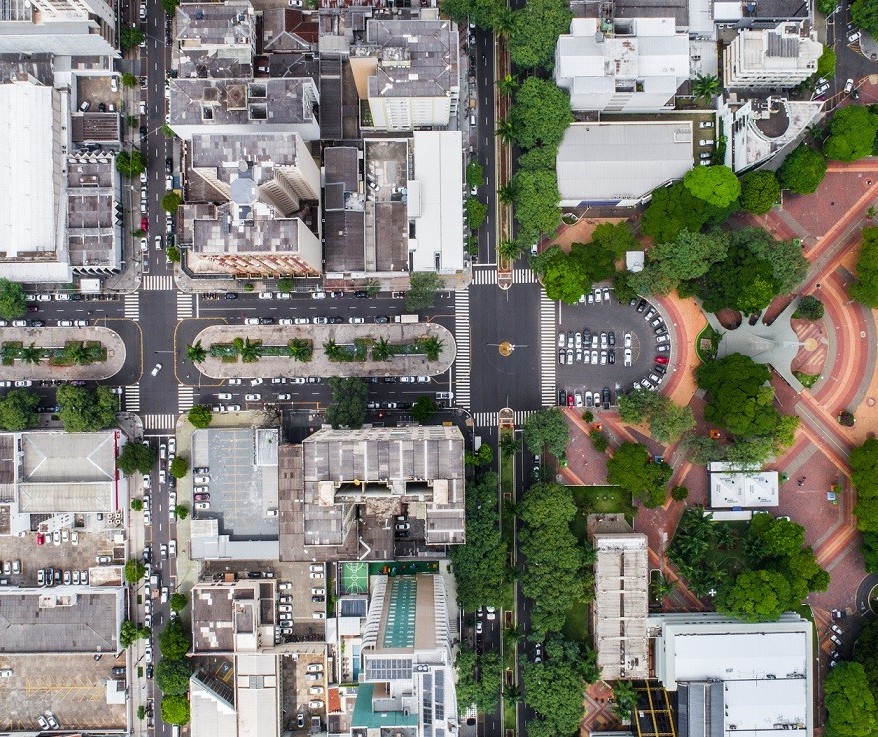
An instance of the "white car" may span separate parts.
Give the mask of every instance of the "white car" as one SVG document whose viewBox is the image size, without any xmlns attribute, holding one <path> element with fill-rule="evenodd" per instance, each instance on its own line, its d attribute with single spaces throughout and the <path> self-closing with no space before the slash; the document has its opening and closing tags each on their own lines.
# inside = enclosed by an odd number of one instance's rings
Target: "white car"
<svg viewBox="0 0 878 737">
<path fill-rule="evenodd" d="M 291 377 L 289 380 L 290 383 L 299 385 L 304 384 L 306 383 L 306 379 L 303 377 Z"/>
<path fill-rule="evenodd" d="M 312 293 L 312 299 L 325 299 L 327 295 L 326 296 L 326 292 L 320 291 Z"/>
<path fill-rule="evenodd" d="M 218 393 L 217 396 L 218 400 L 223 400 L 227 401 L 232 399 L 232 394 L 230 393 Z"/>
<path fill-rule="evenodd" d="M 227 382 L 229 386 L 230 385 L 234 385 L 237 386 L 242 384 L 242 379 L 238 378 L 229 378 Z"/>
<path fill-rule="evenodd" d="M 624 335 L 624 347 L 627 348 L 631 348 L 632 344 L 632 336 L 630 332 L 626 332 Z"/>
<path fill-rule="evenodd" d="M 177 544 L 176 540 L 170 540 L 168 545 L 169 547 L 169 557 L 176 557 L 177 553 Z"/>
<path fill-rule="evenodd" d="M 18 380 L 14 382 L 15 387 L 19 387 L 19 388 L 32 386 L 32 381 L 30 380 Z"/>
<path fill-rule="evenodd" d="M 140 238 L 140 247 L 142 252 L 146 253 L 148 250 L 148 242 L 147 238 L 143 237 L 144 238 Z"/>
<path fill-rule="evenodd" d="M 281 325 L 286 325 L 286 326 L 295 324 L 293 320 L 289 318 L 282 318 L 278 320 L 278 324 Z"/>
<path fill-rule="evenodd" d="M 360 317 L 350 317 L 347 321 L 351 324 L 362 324 L 365 322 L 364 318 Z"/>
<path fill-rule="evenodd" d="M 294 324 L 299 325 L 305 325 L 310 324 L 310 319 L 306 317 L 298 317 L 294 319 Z"/>
<path fill-rule="evenodd" d="M 280 401 L 291 401 L 292 396 L 290 395 L 292 394 L 278 394 L 277 396 L 277 400 Z"/>
<path fill-rule="evenodd" d="M 245 401 L 251 402 L 260 401 L 261 399 L 261 394 L 257 393 L 249 393 L 245 395 Z"/>
<path fill-rule="evenodd" d="M 623 365 L 626 367 L 630 367 L 632 364 L 632 350 L 629 348 L 624 348 L 624 358 Z"/>
<path fill-rule="evenodd" d="M 251 318 L 246 318 L 244 322 L 245 325 L 259 325 L 260 323 L 260 319 L 256 317 L 249 317 Z"/>
<path fill-rule="evenodd" d="M 274 294 L 269 292 L 260 292 L 258 295 L 258 299 L 263 300 L 271 300 L 274 298 Z"/>
<path fill-rule="evenodd" d="M 253 378 L 255 379 L 251 379 L 250 384 L 251 386 L 255 386 L 262 385 L 265 381 L 261 378 Z"/>
<path fill-rule="evenodd" d="M 72 327 L 74 323 L 73 322 L 72 320 L 59 320 L 58 322 L 58 326 L 61 327 Z"/>
<path fill-rule="evenodd" d="M 161 371 L 163 366 L 162 363 L 157 363 L 153 368 L 151 372 L 152 377 L 156 377 L 160 371 Z"/>
</svg>

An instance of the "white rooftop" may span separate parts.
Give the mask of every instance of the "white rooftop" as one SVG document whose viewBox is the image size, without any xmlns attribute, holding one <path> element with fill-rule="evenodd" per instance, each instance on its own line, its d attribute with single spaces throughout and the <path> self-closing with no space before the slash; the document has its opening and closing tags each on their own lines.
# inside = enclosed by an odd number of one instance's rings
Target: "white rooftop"
<svg viewBox="0 0 878 737">
<path fill-rule="evenodd" d="M 772 507 L 778 505 L 779 495 L 779 477 L 776 471 L 745 470 L 737 469 L 733 464 L 713 462 L 709 465 L 710 475 L 710 503 L 712 507 L 721 508 L 746 507 Z"/>
</svg>

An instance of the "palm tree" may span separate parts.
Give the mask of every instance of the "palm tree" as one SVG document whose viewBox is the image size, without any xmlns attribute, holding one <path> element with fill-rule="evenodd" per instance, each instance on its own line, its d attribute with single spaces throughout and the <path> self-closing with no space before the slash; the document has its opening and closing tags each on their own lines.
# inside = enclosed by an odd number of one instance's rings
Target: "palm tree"
<svg viewBox="0 0 878 737">
<path fill-rule="evenodd" d="M 377 361 L 387 361 L 391 356 L 391 348 L 390 343 L 383 337 L 378 339 L 376 343 L 372 347 L 372 360 Z"/>
<path fill-rule="evenodd" d="M 83 343 L 79 342 L 68 342 L 63 351 L 63 358 L 68 362 L 78 365 L 85 365 L 91 362 L 88 351 Z"/>
<path fill-rule="evenodd" d="M 514 191 L 510 183 L 506 183 L 497 189 L 497 196 L 501 203 L 509 205 L 513 203 L 514 197 Z"/>
<path fill-rule="evenodd" d="M 499 252 L 506 258 L 513 261 L 518 258 L 521 254 L 522 249 L 520 244 L 512 240 L 504 240 L 499 246 Z"/>
<path fill-rule="evenodd" d="M 612 707 L 614 712 L 621 718 L 630 718 L 632 711 L 637 707 L 637 694 L 632 683 L 629 681 L 620 680 L 615 683 L 613 689 L 613 696 L 614 702 Z"/>
<path fill-rule="evenodd" d="M 513 707 L 518 702 L 522 700 L 523 696 L 521 690 L 515 685 L 507 686 L 503 691 L 503 698 Z"/>
<path fill-rule="evenodd" d="M 520 441 L 517 439 L 512 431 L 506 430 L 501 435 L 499 444 L 501 453 L 504 457 L 515 454 L 520 446 Z"/>
<path fill-rule="evenodd" d="M 875 206 L 871 206 L 867 208 L 866 213 L 866 217 L 869 219 L 874 219 L 876 216 L 876 208 Z"/>
<path fill-rule="evenodd" d="M 240 352 L 242 362 L 246 363 L 250 363 L 258 361 L 261 355 L 261 341 L 251 341 L 249 337 L 244 339 L 241 345 Z"/>
<path fill-rule="evenodd" d="M 311 360 L 313 353 L 313 345 L 311 341 L 302 339 L 293 339 L 288 344 L 288 350 L 289 356 L 295 360 L 302 362 L 306 362 Z"/>
<path fill-rule="evenodd" d="M 426 355 L 428 360 L 433 361 L 438 359 L 444 344 L 442 340 L 435 336 L 429 336 L 418 341 L 419 347 Z"/>
<path fill-rule="evenodd" d="M 331 339 L 323 344 L 325 354 L 329 360 L 335 360 L 339 357 L 340 353 L 340 349 L 335 340 Z"/>
<path fill-rule="evenodd" d="M 692 81 L 692 92 L 696 99 L 706 102 L 710 102 L 712 98 L 720 93 L 721 89 L 721 85 L 717 77 L 712 75 L 702 75 L 698 74 Z"/>
<path fill-rule="evenodd" d="M 675 583 L 662 574 L 660 574 L 657 578 L 653 579 L 651 583 L 652 594 L 654 598 L 661 599 L 673 593 L 676 587 Z"/>
<path fill-rule="evenodd" d="M 518 89 L 519 85 L 516 79 L 511 74 L 507 74 L 505 77 L 497 81 L 498 91 L 503 95 L 510 95 Z"/>
<path fill-rule="evenodd" d="M 42 359 L 42 350 L 36 347 L 33 342 L 27 347 L 23 347 L 20 351 L 20 357 L 25 363 L 32 364 L 38 364 Z"/>
<path fill-rule="evenodd" d="M 504 7 L 496 12 L 493 25 L 493 29 L 498 38 L 508 38 L 512 33 L 514 29 L 514 25 L 515 13 L 509 9 Z"/>
<path fill-rule="evenodd" d="M 495 134 L 506 142 L 510 142 L 514 137 L 516 133 L 515 126 L 508 120 L 499 119 L 496 125 Z"/>
<path fill-rule="evenodd" d="M 207 355 L 207 350 L 202 345 L 200 340 L 195 343 L 187 346 L 187 358 L 194 363 L 200 363 L 204 361 Z"/>
</svg>

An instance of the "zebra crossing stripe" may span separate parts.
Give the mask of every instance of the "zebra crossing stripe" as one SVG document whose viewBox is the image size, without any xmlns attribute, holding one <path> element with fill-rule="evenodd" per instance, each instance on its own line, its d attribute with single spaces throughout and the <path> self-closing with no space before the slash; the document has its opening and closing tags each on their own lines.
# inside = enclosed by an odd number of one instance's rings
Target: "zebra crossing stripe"
<svg viewBox="0 0 878 737">
<path fill-rule="evenodd" d="M 556 304 L 547 297 L 542 289 L 540 295 L 540 350 L 541 372 L 541 401 L 544 406 L 550 406 L 555 404 L 556 381 L 555 343 L 556 337 Z"/>
<path fill-rule="evenodd" d="M 139 386 L 126 386 L 123 391 L 124 393 L 125 407 L 127 411 L 138 413 L 140 409 L 140 390 Z"/>
<path fill-rule="evenodd" d="M 173 276 L 167 275 L 147 275 L 143 277 L 142 289 L 148 291 L 170 291 L 174 289 L 174 283 Z"/>
<path fill-rule="evenodd" d="M 181 413 L 186 412 L 191 409 L 194 403 L 194 390 L 192 387 L 184 386 L 178 386 L 178 409 Z"/>
<path fill-rule="evenodd" d="M 143 415 L 144 427 L 151 430 L 167 430 L 174 429 L 176 424 L 176 415 L 172 414 L 148 414 Z"/>
<path fill-rule="evenodd" d="M 489 285 L 497 283 L 497 273 L 496 268 L 480 268 L 473 271 L 473 283 L 477 285 Z"/>
<path fill-rule="evenodd" d="M 455 339 L 457 346 L 457 352 L 455 360 L 455 405 L 468 409 L 471 401 L 470 326 L 469 292 L 465 291 L 455 291 Z"/>
<path fill-rule="evenodd" d="M 139 320 L 139 295 L 135 293 L 133 294 L 125 294 L 123 303 L 124 307 L 124 316 L 129 319 L 135 320 Z"/>
<path fill-rule="evenodd" d="M 473 415 L 473 419 L 476 427 L 486 428 L 495 427 L 499 424 L 498 412 L 475 412 Z"/>
<path fill-rule="evenodd" d="M 536 277 L 532 269 L 528 268 L 521 269 L 515 269 L 513 272 L 513 284 L 530 284 L 537 283 Z"/>
<path fill-rule="evenodd" d="M 181 292 L 177 292 L 177 318 L 182 319 L 191 318 L 193 315 L 193 300 L 191 295 Z"/>
</svg>

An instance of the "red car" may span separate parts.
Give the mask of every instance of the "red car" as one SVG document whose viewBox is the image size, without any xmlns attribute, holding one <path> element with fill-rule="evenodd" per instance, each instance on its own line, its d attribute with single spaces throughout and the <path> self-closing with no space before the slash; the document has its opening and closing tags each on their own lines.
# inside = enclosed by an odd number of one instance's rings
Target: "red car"
<svg viewBox="0 0 878 737">
<path fill-rule="evenodd" d="M 150 231 L 149 230 L 149 227 L 148 218 L 144 216 L 144 217 L 141 218 L 140 225 L 140 229 L 146 232 Z"/>
<path fill-rule="evenodd" d="M 194 500 L 197 501 L 208 501 L 210 497 L 210 493 L 197 493 L 195 494 L 194 495 Z"/>
<path fill-rule="evenodd" d="M 570 407 L 574 406 L 575 401 L 574 392 L 569 392 L 567 398 L 567 406 Z"/>
<path fill-rule="evenodd" d="M 655 362 L 658 364 L 667 365 L 669 362 L 669 358 L 666 356 L 661 355 L 655 357 Z"/>
<path fill-rule="evenodd" d="M 45 537 L 44 537 L 43 533 L 37 532 L 36 537 L 36 541 L 37 545 L 41 546 L 44 545 L 45 541 Z"/>
</svg>

